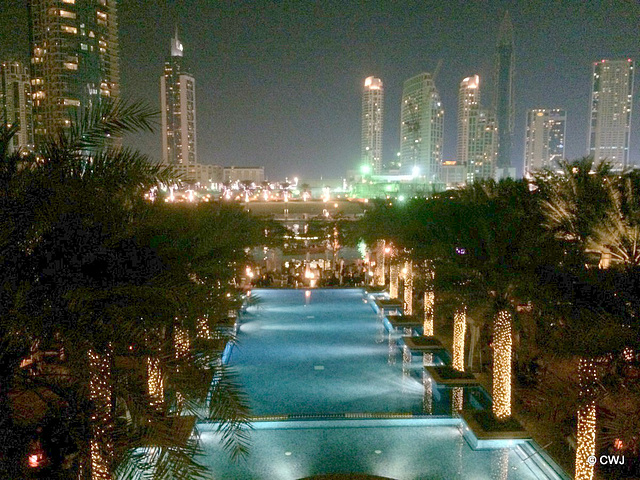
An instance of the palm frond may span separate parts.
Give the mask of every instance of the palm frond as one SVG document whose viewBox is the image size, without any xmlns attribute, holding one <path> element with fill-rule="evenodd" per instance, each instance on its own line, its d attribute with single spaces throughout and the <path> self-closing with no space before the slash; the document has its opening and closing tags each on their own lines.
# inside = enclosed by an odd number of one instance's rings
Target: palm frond
<svg viewBox="0 0 640 480">
<path fill-rule="evenodd" d="M 106 99 L 91 107 L 77 111 L 71 123 L 71 128 L 68 135 L 69 143 L 79 150 L 90 150 L 105 146 L 113 139 L 129 133 L 142 132 L 152 132 L 157 123 L 158 112 L 150 108 L 143 102 L 133 102 L 121 99 L 117 100 Z"/>
</svg>

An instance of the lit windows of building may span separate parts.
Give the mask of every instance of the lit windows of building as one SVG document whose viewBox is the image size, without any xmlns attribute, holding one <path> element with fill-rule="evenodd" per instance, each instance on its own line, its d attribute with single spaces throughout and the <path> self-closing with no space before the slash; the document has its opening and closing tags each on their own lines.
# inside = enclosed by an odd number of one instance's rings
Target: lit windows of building
<svg viewBox="0 0 640 480">
<path fill-rule="evenodd" d="M 524 174 L 529 178 L 533 172 L 546 168 L 557 169 L 559 166 L 558 162 L 564 159 L 565 152 L 566 111 L 561 109 L 533 109 L 528 111 L 527 118 L 525 145 Z"/>
<path fill-rule="evenodd" d="M 92 0 L 62 0 L 56 4 L 48 0 L 29 0 L 30 33 L 31 39 L 34 116 L 34 130 L 37 143 L 69 125 L 69 118 L 75 110 L 97 104 L 104 98 L 118 98 L 120 78 L 118 60 L 118 43 L 116 9 L 116 0 L 106 0 L 99 2 Z M 71 41 L 71 36 L 78 39 Z"/>
<path fill-rule="evenodd" d="M 33 106 L 31 93 L 32 83 L 36 87 L 41 84 L 41 79 L 35 79 L 31 82 L 27 68 L 21 62 L 15 61 L 0 62 L 0 124 L 19 125 L 19 130 L 12 140 L 9 147 L 11 151 L 30 150 L 34 149 L 33 124 Z M 36 90 L 39 99 L 43 94 L 43 92 Z"/>
<path fill-rule="evenodd" d="M 602 60 L 593 64 L 591 103 L 591 115 L 589 127 L 589 154 L 597 161 L 608 160 L 616 171 L 620 171 L 629 166 L 629 147 L 631 118 L 633 99 L 634 62 L 630 59 L 622 60 Z"/>
<path fill-rule="evenodd" d="M 195 79 L 184 67 L 183 56 L 183 45 L 179 40 L 177 32 L 171 42 L 171 54 L 164 67 L 164 74 L 160 77 L 162 129 L 162 140 L 163 162 L 168 165 L 181 165 L 193 169 L 197 163 L 196 104 Z"/>
<path fill-rule="evenodd" d="M 383 83 L 381 79 L 374 77 L 366 77 L 364 85 L 362 103 L 362 147 L 361 154 L 362 166 L 366 166 L 369 171 L 374 174 L 380 174 L 382 170 L 382 145 L 383 125 L 384 103 L 384 92 Z"/>
</svg>

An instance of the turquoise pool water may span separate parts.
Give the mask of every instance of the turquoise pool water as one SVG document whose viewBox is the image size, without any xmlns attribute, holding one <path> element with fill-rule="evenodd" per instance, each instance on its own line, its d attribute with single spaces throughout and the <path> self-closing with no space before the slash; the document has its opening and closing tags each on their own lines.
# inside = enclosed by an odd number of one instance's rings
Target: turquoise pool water
<svg viewBox="0 0 640 480">
<path fill-rule="evenodd" d="M 555 466 L 546 461 L 534 444 L 516 445 L 507 441 L 494 450 L 473 450 L 463 436 L 464 424 L 451 413 L 452 398 L 451 389 L 438 386 L 423 378 L 421 365 L 425 361 L 439 363 L 438 355 L 426 359 L 404 355 L 395 335 L 390 335 L 384 328 L 381 317 L 374 312 L 361 290 L 276 290 L 253 290 L 261 300 L 259 307 L 251 307 L 242 319 L 237 345 L 232 351 L 229 360 L 249 397 L 255 421 L 250 456 L 239 463 L 232 463 L 220 447 L 212 426 L 200 425 L 206 460 L 216 479 L 297 479 L 317 474 L 358 472 L 398 479 L 529 479 L 564 478 L 554 473 Z M 465 392 L 465 402 L 482 402 L 482 397 L 469 390 Z M 270 417 L 294 417 L 287 421 L 265 421 Z"/>
</svg>

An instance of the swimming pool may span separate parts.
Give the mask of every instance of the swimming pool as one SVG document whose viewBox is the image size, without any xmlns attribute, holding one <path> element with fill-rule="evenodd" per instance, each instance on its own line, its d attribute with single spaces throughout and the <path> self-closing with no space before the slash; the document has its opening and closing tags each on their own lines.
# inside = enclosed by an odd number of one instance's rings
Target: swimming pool
<svg viewBox="0 0 640 480">
<path fill-rule="evenodd" d="M 261 300 L 259 307 L 252 307 L 243 317 L 237 344 L 231 352 L 230 360 L 249 399 L 255 419 L 251 452 L 246 460 L 233 464 L 220 447 L 213 426 L 199 425 L 205 451 L 205 461 L 211 468 L 215 478 L 252 479 L 297 479 L 319 474 L 357 472 L 398 479 L 523 479 L 566 478 L 554 473 L 557 468 L 532 444 L 515 445 L 505 441 L 504 448 L 474 451 L 463 437 L 464 424 L 451 414 L 451 389 L 431 385 L 426 389 L 419 362 L 413 357 L 411 363 L 384 329 L 381 317 L 375 313 L 360 289 L 337 290 L 253 290 Z M 465 396 L 473 399 L 470 389 Z"/>
</svg>

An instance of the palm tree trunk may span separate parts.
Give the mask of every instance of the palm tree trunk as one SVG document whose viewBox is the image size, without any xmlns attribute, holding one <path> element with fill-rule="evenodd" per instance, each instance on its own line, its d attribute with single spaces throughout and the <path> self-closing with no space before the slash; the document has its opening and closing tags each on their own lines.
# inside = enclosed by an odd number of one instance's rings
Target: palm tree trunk
<svg viewBox="0 0 640 480">
<path fill-rule="evenodd" d="M 594 468 L 595 464 L 588 461 L 588 457 L 594 457 L 596 453 L 596 405 L 594 397 L 594 386 L 597 380 L 597 374 L 595 363 L 592 359 L 581 358 L 579 361 L 578 371 L 580 387 L 580 396 L 587 401 L 578 411 L 576 461 L 576 467 L 575 480 L 592 480 L 594 477 Z"/>
<path fill-rule="evenodd" d="M 150 405 L 160 409 L 164 402 L 164 380 L 159 358 L 151 357 L 147 357 L 146 361 L 147 365 L 147 391 L 150 397 Z"/>
<path fill-rule="evenodd" d="M 454 314 L 453 335 L 453 352 L 452 367 L 459 371 L 464 371 L 464 354 L 465 346 L 466 324 L 466 306 L 463 305 L 462 307 L 458 308 Z"/>
<path fill-rule="evenodd" d="M 493 412 L 496 418 L 501 419 L 508 419 L 511 415 L 511 395 L 512 373 L 512 316 L 510 312 L 506 310 L 501 310 L 496 316 L 494 323 L 493 346 L 493 386 L 492 390 L 493 402 Z"/>
<path fill-rule="evenodd" d="M 88 350 L 90 379 L 89 390 L 90 399 L 94 402 L 91 429 L 92 437 L 90 443 L 91 480 L 111 480 L 111 462 L 113 458 L 114 450 L 112 435 L 113 427 L 112 411 L 113 405 L 112 393 L 113 389 L 111 378 L 111 353 L 101 354 L 92 350 Z"/>
<path fill-rule="evenodd" d="M 397 263 L 393 262 L 390 266 L 390 278 L 389 295 L 392 300 L 398 298 L 398 293 L 399 271 L 399 267 Z"/>
<path fill-rule="evenodd" d="M 435 272 L 430 262 L 429 261 L 425 261 L 423 266 L 425 279 L 425 289 L 423 303 L 424 314 L 423 333 L 424 336 L 434 336 L 434 315 L 435 295 L 433 282 L 435 277 Z"/>
<path fill-rule="evenodd" d="M 411 261 L 406 261 L 405 264 L 404 287 L 403 291 L 404 297 L 404 315 L 413 315 L 413 265 Z"/>
</svg>

